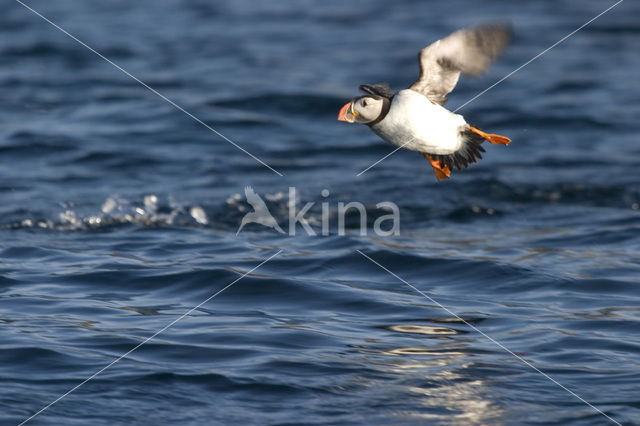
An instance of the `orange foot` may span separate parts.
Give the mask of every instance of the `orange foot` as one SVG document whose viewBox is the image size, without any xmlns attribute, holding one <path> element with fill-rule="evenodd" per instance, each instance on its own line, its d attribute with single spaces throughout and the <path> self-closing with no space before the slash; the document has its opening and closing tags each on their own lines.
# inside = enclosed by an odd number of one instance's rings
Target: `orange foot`
<svg viewBox="0 0 640 426">
<path fill-rule="evenodd" d="M 451 171 L 447 166 L 442 166 L 439 161 L 433 159 L 429 154 L 423 153 L 423 155 L 430 163 L 434 170 L 434 172 L 438 180 L 442 180 L 450 177 Z"/>
<path fill-rule="evenodd" d="M 488 134 L 473 126 L 470 126 L 470 130 L 475 133 L 479 135 L 488 141 L 493 144 L 506 145 L 510 145 L 508 144 L 512 141 L 507 137 L 495 134 Z"/>
</svg>

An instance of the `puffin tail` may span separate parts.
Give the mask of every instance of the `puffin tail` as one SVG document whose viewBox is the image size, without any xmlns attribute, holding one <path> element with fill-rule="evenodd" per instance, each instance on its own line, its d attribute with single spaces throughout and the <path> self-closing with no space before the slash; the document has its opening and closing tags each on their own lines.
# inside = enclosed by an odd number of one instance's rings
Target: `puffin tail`
<svg viewBox="0 0 640 426">
<path fill-rule="evenodd" d="M 512 141 L 507 137 L 495 134 L 488 134 L 473 126 L 469 126 L 470 130 L 474 133 L 480 136 L 486 140 L 493 144 L 504 145 L 508 145 Z"/>
<path fill-rule="evenodd" d="M 486 133 L 475 127 L 466 125 L 459 133 L 462 143 L 458 150 L 450 154 L 434 154 L 422 153 L 431 164 L 438 180 L 448 178 L 454 168 L 461 170 L 468 167 L 470 163 L 475 163 L 482 158 L 482 153 L 485 151 L 481 144 L 486 140 L 494 144 L 508 145 L 511 141 L 509 138 L 499 135 Z"/>
</svg>

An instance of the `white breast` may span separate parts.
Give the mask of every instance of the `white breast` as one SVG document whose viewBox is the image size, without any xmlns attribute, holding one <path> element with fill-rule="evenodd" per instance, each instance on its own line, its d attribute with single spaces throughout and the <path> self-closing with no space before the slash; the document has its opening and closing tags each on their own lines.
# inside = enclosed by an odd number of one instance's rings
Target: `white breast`
<svg viewBox="0 0 640 426">
<path fill-rule="evenodd" d="M 407 89 L 397 93 L 391 103 L 389 111 L 383 120 L 371 127 L 374 132 L 387 141 L 395 145 L 411 150 L 443 155 L 450 154 L 458 150 L 462 142 L 458 136 L 460 128 L 467 123 L 461 115 L 452 113 L 440 105 L 432 103 L 423 94 Z"/>
</svg>

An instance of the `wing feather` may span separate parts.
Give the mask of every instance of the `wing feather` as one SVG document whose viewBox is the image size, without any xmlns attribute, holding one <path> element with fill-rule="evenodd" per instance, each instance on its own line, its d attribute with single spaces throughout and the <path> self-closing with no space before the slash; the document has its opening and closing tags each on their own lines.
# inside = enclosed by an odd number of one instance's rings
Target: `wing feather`
<svg viewBox="0 0 640 426">
<path fill-rule="evenodd" d="M 511 38 L 511 26 L 504 24 L 486 24 L 480 26 L 459 30 L 445 38 L 437 41 L 421 50 L 419 57 L 421 71 L 419 79 L 409 88 L 424 95 L 434 103 L 443 104 L 447 101 L 446 95 L 451 92 L 456 85 L 461 73 L 473 75 L 478 75 L 485 71 L 506 46 Z"/>
</svg>

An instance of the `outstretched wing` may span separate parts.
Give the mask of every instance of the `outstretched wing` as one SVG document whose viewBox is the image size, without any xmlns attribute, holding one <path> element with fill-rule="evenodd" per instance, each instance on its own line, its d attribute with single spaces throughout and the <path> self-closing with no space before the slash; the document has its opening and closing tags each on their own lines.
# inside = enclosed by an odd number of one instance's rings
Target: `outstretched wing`
<svg viewBox="0 0 640 426">
<path fill-rule="evenodd" d="M 471 28 L 459 30 L 445 38 L 437 41 L 421 50 L 419 56 L 421 72 L 419 79 L 409 88 L 424 95 L 434 103 L 443 104 L 447 101 L 446 95 L 451 92 L 457 83 L 460 73 L 478 75 L 485 71 L 491 63 L 502 51 L 509 41 L 511 36 L 511 29 L 509 25 L 503 24 L 487 24 Z"/>
</svg>

